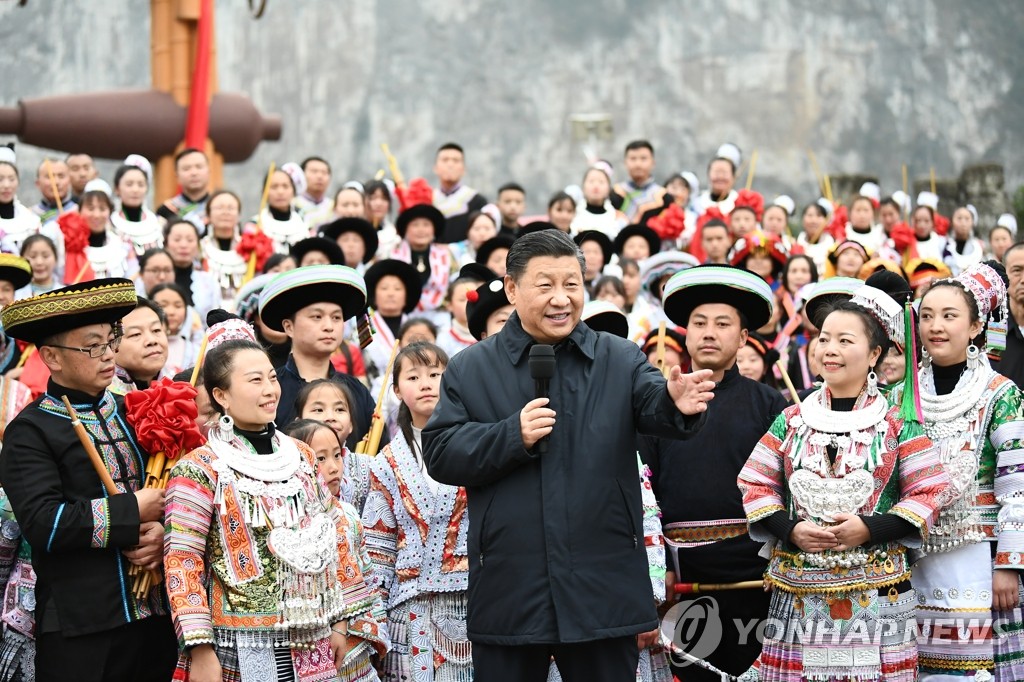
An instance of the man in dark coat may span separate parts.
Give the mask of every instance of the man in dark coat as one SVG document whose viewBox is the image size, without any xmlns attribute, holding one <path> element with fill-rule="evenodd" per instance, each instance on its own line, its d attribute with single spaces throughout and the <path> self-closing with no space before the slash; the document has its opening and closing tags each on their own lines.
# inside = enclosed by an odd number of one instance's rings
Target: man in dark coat
<svg viewBox="0 0 1024 682">
<path fill-rule="evenodd" d="M 0 461 L 0 477 L 22 532 L 32 548 L 32 562 L 37 575 L 35 608 L 36 680 L 138 681 L 171 679 L 178 651 L 162 585 L 156 585 L 144 599 L 135 599 L 128 571 L 132 565 L 158 570 L 162 567 L 164 491 L 142 488 L 148 456 L 137 444 L 136 434 L 126 420 L 123 400 L 106 389 L 114 377 L 114 352 L 120 341 L 119 319 L 136 307 L 136 295 L 131 280 L 95 280 L 16 302 L 4 308 L 1 321 L 9 336 L 34 343 L 51 374 L 46 393 L 24 409 L 7 427 Z M 108 493 L 77 435 L 61 396 L 69 398 L 89 439 L 100 455 L 118 493 Z"/>
<path fill-rule="evenodd" d="M 652 471 L 651 483 L 661 509 L 669 573 L 667 577 L 669 591 L 676 579 L 683 583 L 730 583 L 761 580 L 768 561 L 758 555 L 762 545 L 750 539 L 737 478 L 755 446 L 787 404 L 778 390 L 740 375 L 735 365 L 737 352 L 746 342 L 748 329 L 759 329 L 771 318 L 773 295 L 766 282 L 751 272 L 724 265 L 706 265 L 678 272 L 665 286 L 664 309 L 672 322 L 687 328 L 686 347 L 694 369 L 709 369 L 717 386 L 702 429 L 691 439 L 684 441 L 642 436 L 639 452 Z M 721 669 L 737 675 L 747 670 L 762 650 L 752 626 L 767 617 L 770 595 L 759 588 L 719 591 L 709 596 L 717 602 L 723 637 L 706 660 Z M 678 671 L 688 682 L 717 681 L 720 677 L 691 665 Z"/>
<path fill-rule="evenodd" d="M 652 598 L 641 521 L 642 514 L 635 455 L 636 432 L 685 439 L 700 427 L 711 393 L 710 371 L 684 376 L 676 366 L 667 382 L 633 343 L 607 334 L 597 334 L 581 322 L 584 260 L 572 240 L 560 231 L 544 230 L 519 238 L 507 256 L 506 295 L 516 309 L 501 332 L 455 355 L 444 374 L 438 406 L 424 433 L 424 460 L 431 476 L 442 483 L 467 486 L 470 525 L 468 629 L 477 678 L 488 682 L 545 680 L 552 655 L 565 682 L 622 682 L 635 679 L 639 644 L 649 644 L 658 623 Z M 548 398 L 536 398 L 527 356 L 534 344 L 554 345 L 556 362 Z"/>
</svg>

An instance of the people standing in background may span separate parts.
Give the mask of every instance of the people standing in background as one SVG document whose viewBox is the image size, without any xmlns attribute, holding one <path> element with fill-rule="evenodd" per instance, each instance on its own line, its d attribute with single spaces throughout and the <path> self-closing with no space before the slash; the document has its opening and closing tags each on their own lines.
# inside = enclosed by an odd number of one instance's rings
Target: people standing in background
<svg viewBox="0 0 1024 682">
<path fill-rule="evenodd" d="M 118 209 L 109 217 L 116 234 L 133 245 L 137 255 L 141 255 L 149 249 L 162 247 L 164 243 L 163 230 L 163 221 L 145 205 L 149 189 L 151 167 L 147 159 L 133 154 L 116 170 L 113 181 L 113 189 L 119 203 Z"/>
<path fill-rule="evenodd" d="M 636 222 L 646 209 L 656 204 L 660 204 L 666 189 L 654 181 L 655 155 L 653 146 L 648 140 L 633 140 L 627 144 L 624 154 L 624 163 L 629 179 L 621 183 L 616 184 L 613 191 L 621 200 L 620 210 L 624 213 L 628 222 Z"/>
<path fill-rule="evenodd" d="M 709 163 L 707 169 L 709 188 L 701 193 L 699 203 L 701 213 L 705 212 L 712 207 L 717 207 L 722 215 L 729 215 L 734 208 L 737 193 L 734 188 L 737 170 L 742 160 L 742 155 L 739 148 L 731 143 L 724 143 L 718 149 L 715 155 Z"/>
<path fill-rule="evenodd" d="M 517 236 L 520 225 L 519 221 L 525 211 L 526 203 L 526 191 L 522 186 L 513 182 L 502 185 L 498 190 L 496 205 L 501 217 L 500 233 L 513 236 Z"/>
<path fill-rule="evenodd" d="M 298 194 L 295 200 L 296 207 L 303 216 L 310 228 L 315 231 L 322 225 L 334 219 L 333 205 L 329 191 L 332 175 L 330 164 L 324 158 L 317 156 L 311 156 L 302 161 L 301 166 L 305 181 L 305 189 Z"/>
<path fill-rule="evenodd" d="M 176 217 L 194 223 L 201 233 L 205 235 L 207 214 L 206 207 L 210 189 L 210 172 L 209 161 L 204 151 L 194 148 L 186 148 L 175 155 L 174 166 L 178 185 L 182 190 L 163 204 L 157 211 L 157 215 L 166 220 Z"/>
<path fill-rule="evenodd" d="M 241 213 L 241 200 L 236 194 L 228 190 L 217 190 L 210 195 L 206 205 L 208 224 L 207 234 L 200 241 L 200 258 L 205 264 L 207 270 L 219 289 L 220 299 L 225 304 L 233 301 L 237 293 L 244 283 L 248 265 L 247 260 L 237 250 L 241 237 L 240 219 Z"/>
<path fill-rule="evenodd" d="M 466 238 L 467 226 L 466 218 L 470 212 L 481 210 L 487 203 L 486 199 L 469 186 L 462 184 L 465 171 L 465 153 L 461 146 L 452 141 L 439 146 L 435 156 L 434 172 L 438 180 L 438 187 L 434 190 L 433 205 L 441 211 L 445 219 L 444 230 L 437 230 L 436 241 L 443 244 L 461 241 Z"/>
<path fill-rule="evenodd" d="M 76 211 L 78 207 L 72 198 L 67 165 L 64 161 L 48 159 L 44 159 L 37 168 L 36 181 L 36 186 L 41 195 L 41 200 L 32 209 L 44 227 L 56 220 L 61 210 L 68 212 Z M 58 196 L 60 200 L 58 207 Z"/>
</svg>

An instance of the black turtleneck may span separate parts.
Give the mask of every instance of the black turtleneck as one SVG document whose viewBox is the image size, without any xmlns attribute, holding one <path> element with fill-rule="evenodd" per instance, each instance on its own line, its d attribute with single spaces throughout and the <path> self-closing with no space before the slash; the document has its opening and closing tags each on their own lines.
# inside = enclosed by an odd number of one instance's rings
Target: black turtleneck
<svg viewBox="0 0 1024 682">
<path fill-rule="evenodd" d="M 180 267 L 174 264 L 175 278 L 175 282 L 188 296 L 187 304 L 192 306 L 192 295 L 191 291 L 193 267 L 191 265 L 186 267 Z"/>
<path fill-rule="evenodd" d="M 106 231 L 97 233 L 91 232 L 89 236 L 89 246 L 96 248 L 100 247 L 105 246 L 106 242 Z"/>
<path fill-rule="evenodd" d="M 269 211 L 271 215 L 275 220 L 280 221 L 286 221 L 290 219 L 291 213 L 291 209 L 279 210 L 273 207 L 268 206 Z"/>
<path fill-rule="evenodd" d="M 955 238 L 955 244 L 956 252 L 962 255 L 968 240 L 967 239 L 963 239 Z"/>
<path fill-rule="evenodd" d="M 586 207 L 586 211 L 590 213 L 600 215 L 605 213 L 605 209 L 603 205 L 595 205 L 587 203 Z"/>
<path fill-rule="evenodd" d="M 221 238 L 217 237 L 216 240 L 219 249 L 223 251 L 230 251 L 232 248 L 232 243 L 233 239 L 229 237 L 230 238 Z"/>
<path fill-rule="evenodd" d="M 122 211 L 126 219 L 131 222 L 141 222 L 143 212 L 141 206 L 135 207 L 126 206 L 122 205 Z"/>
<path fill-rule="evenodd" d="M 396 339 L 398 338 L 400 329 L 402 322 L 402 316 L 391 317 L 382 315 L 380 315 Z"/>
<path fill-rule="evenodd" d="M 14 201 L 5 203 L 0 202 L 0 219 L 10 220 L 14 218 L 15 212 Z"/>
<path fill-rule="evenodd" d="M 960 378 L 966 369 L 967 361 L 944 367 L 933 364 L 933 373 L 936 392 L 937 395 L 947 395 L 953 392 Z"/>
<path fill-rule="evenodd" d="M 236 427 L 235 431 L 244 438 L 251 444 L 258 454 L 264 455 L 273 453 L 273 437 L 275 433 L 275 425 L 271 422 L 260 432 L 245 430 Z"/>
</svg>

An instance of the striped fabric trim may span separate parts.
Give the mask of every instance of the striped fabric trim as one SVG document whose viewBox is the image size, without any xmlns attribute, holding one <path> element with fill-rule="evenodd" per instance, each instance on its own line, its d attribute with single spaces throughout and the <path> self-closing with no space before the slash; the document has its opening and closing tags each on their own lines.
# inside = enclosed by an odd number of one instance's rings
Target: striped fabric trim
<svg viewBox="0 0 1024 682">
<path fill-rule="evenodd" d="M 713 285 L 725 286 L 742 290 L 759 296 L 771 304 L 773 298 L 772 291 L 767 282 L 757 275 L 748 271 L 733 267 L 725 266 L 706 265 L 685 270 L 674 275 L 665 286 L 663 299 L 685 289 L 696 286 Z"/>
<path fill-rule="evenodd" d="M 365 299 L 367 292 L 365 281 L 355 270 L 346 266 L 336 265 L 317 265 L 297 268 L 278 275 L 266 284 L 260 296 L 260 306 L 261 310 L 270 300 L 283 293 L 306 285 L 340 284 L 350 286 L 360 292 Z"/>
<path fill-rule="evenodd" d="M 109 506 L 106 498 L 91 500 L 91 506 L 93 521 L 93 527 L 91 545 L 92 548 L 106 548 L 109 541 Z"/>
</svg>

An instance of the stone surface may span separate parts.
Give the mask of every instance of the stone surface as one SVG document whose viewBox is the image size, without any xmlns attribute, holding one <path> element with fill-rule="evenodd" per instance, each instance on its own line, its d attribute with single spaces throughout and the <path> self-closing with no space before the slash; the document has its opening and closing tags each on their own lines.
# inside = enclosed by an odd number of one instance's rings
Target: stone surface
<svg viewBox="0 0 1024 682">
<path fill-rule="evenodd" d="M 505 2 L 501 0 L 270 1 L 264 19 L 253 21 L 243 0 L 222 0 L 216 4 L 220 88 L 247 92 L 263 112 L 284 114 L 283 141 L 262 145 L 250 161 L 227 169 L 226 184 L 242 193 L 248 213 L 257 201 L 267 163 L 297 160 L 317 151 L 333 161 L 337 185 L 350 178 L 365 179 L 385 165 L 378 144 L 388 142 L 408 177 L 430 173 L 435 147 L 452 138 L 468 148 L 468 182 L 493 197 L 495 187 L 513 178 L 527 187 L 529 211 L 542 211 L 551 192 L 581 179 L 586 162 L 568 121 L 573 113 L 607 112 L 613 117 L 614 139 L 596 144 L 596 151 L 621 166 L 622 147 L 632 138 L 649 137 L 657 147 L 657 178 L 688 168 L 704 180 L 707 161 L 719 143 L 728 140 L 759 156 L 754 186 L 770 199 L 784 191 L 805 206 L 818 192 L 807 150 L 813 149 L 823 172 L 877 175 L 886 194 L 901 186 L 900 164 L 908 164 L 912 181 L 927 178 L 931 167 L 941 179 L 957 177 L 964 166 L 990 161 L 1006 166 L 1005 186 L 1012 190 L 1024 180 L 1024 86 L 1019 66 L 1024 60 L 1024 12 L 1018 0 L 960 3 L 949 0 L 856 0 L 830 5 L 804 0 L 757 3 L 752 0 L 577 0 Z M 148 2 L 29 1 L 26 7 L 0 1 L 0 35 L 4 82 L 0 104 L 9 105 L 23 97 L 150 85 Z M 22 156 L 26 185 L 42 153 L 25 147 Z M 26 187 L 24 199 L 35 200 L 35 192 Z M 114 164 L 102 166 L 108 179 Z"/>
</svg>

